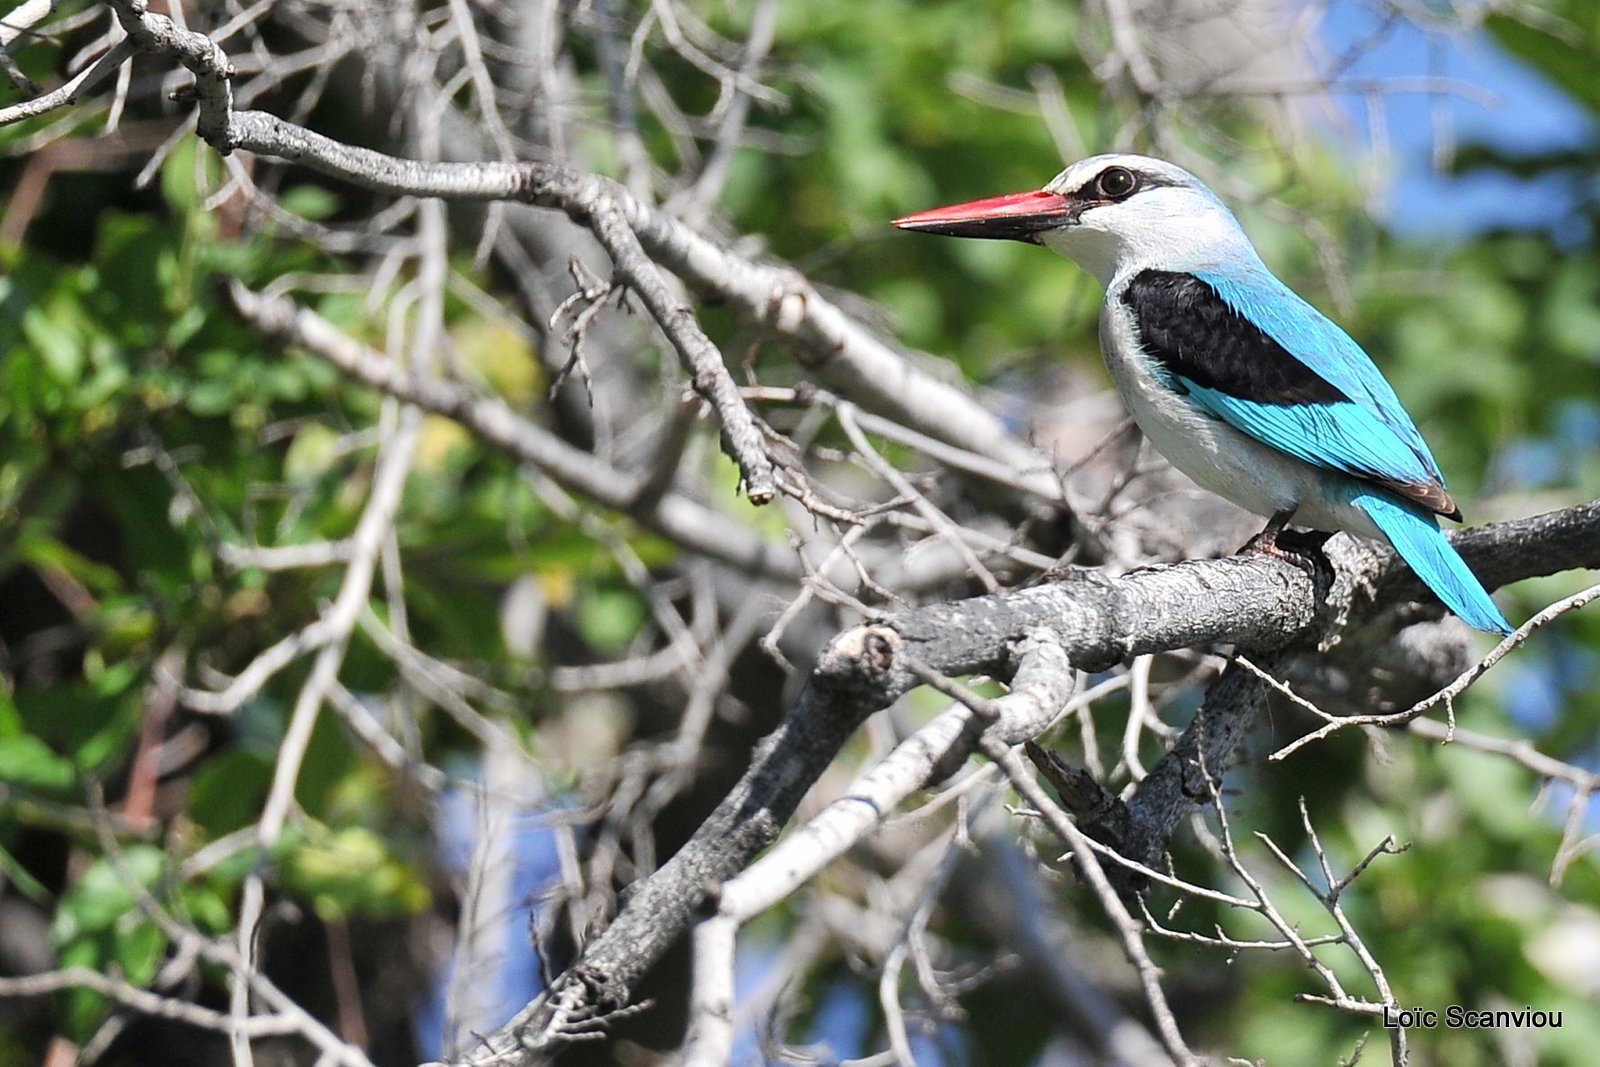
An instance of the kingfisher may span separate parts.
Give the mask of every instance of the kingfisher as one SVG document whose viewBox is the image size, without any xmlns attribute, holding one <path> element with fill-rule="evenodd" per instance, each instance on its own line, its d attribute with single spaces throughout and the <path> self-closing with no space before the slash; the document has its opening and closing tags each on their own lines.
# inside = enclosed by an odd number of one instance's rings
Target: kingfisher
<svg viewBox="0 0 1600 1067">
<path fill-rule="evenodd" d="M 1426 443 L 1385 377 L 1357 342 L 1270 272 L 1229 208 L 1195 176 L 1171 163 L 1140 155 L 1112 154 L 1085 159 L 1068 167 L 1042 189 L 923 211 L 893 221 L 901 229 L 958 237 L 1018 240 L 1053 248 L 1095 276 L 1106 290 L 1099 326 L 1100 345 L 1114 382 L 1141 431 L 1172 464 L 1201 486 L 1269 520 L 1253 545 L 1271 552 L 1287 524 L 1387 541 L 1449 609 L 1477 629 L 1506 635 L 1512 628 L 1480 582 L 1441 531 L 1436 517 L 1463 518 Z"/>
</svg>

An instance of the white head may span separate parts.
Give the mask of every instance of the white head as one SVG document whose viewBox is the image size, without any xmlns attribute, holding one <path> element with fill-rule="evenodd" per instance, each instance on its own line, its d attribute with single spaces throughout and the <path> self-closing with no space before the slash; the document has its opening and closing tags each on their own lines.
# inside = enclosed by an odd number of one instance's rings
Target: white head
<svg viewBox="0 0 1600 1067">
<path fill-rule="evenodd" d="M 1245 258 L 1251 262 L 1259 259 L 1232 213 L 1207 187 L 1187 171 L 1168 162 L 1139 155 L 1115 154 L 1092 157 L 1071 165 L 1038 192 L 1016 194 L 931 210 L 894 220 L 897 227 L 952 236 L 1021 240 L 1045 245 L 1075 260 L 1108 287 L 1119 277 L 1148 268 L 1188 271 Z"/>
</svg>

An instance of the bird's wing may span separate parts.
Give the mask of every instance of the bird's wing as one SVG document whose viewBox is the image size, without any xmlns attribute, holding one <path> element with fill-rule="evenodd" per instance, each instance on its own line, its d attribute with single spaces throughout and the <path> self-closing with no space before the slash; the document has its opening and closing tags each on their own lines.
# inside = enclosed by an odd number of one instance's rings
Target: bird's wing
<svg viewBox="0 0 1600 1067">
<path fill-rule="evenodd" d="M 1342 471 L 1388 489 L 1439 514 L 1460 518 L 1434 458 L 1385 378 L 1353 339 L 1260 266 L 1181 273 L 1147 270 L 1131 278 L 1119 297 L 1135 317 L 1143 349 L 1170 377 L 1170 383 L 1215 417 L 1290 455 L 1317 466 Z"/>
</svg>

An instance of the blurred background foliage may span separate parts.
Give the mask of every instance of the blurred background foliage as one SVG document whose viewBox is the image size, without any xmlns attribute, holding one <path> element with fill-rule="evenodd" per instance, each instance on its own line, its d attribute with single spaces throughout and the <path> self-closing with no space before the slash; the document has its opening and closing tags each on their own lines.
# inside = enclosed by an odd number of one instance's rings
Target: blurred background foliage
<svg viewBox="0 0 1600 1067">
<path fill-rule="evenodd" d="M 291 274 L 354 274 L 357 265 L 268 224 L 240 233 L 205 198 L 217 170 L 190 138 L 145 190 L 131 183 L 144 159 L 126 152 L 117 166 L 56 170 L 27 219 L 7 218 L 0 273 L 0 887 L 48 917 L 55 958 L 150 981 L 171 946 L 137 904 L 136 886 L 207 932 L 228 930 L 241 877 L 259 858 L 237 836 L 259 813 L 299 671 L 288 671 L 233 717 L 185 716 L 194 741 L 182 763 L 160 769 L 160 800 L 130 798 L 141 734 L 165 687 L 168 650 L 227 675 L 311 618 L 337 589 L 337 570 L 230 568 L 222 545 L 308 543 L 347 535 L 359 512 L 386 403 L 313 359 L 272 349 L 225 311 L 216 283 L 229 274 L 259 288 Z M 739 151 L 722 204 L 727 224 L 845 295 L 904 344 L 942 356 L 996 395 L 1049 405 L 1053 364 L 1104 381 L 1094 334 L 1098 289 L 1064 260 L 1018 244 L 935 241 L 891 232 L 886 220 L 914 209 L 1041 185 L 1067 156 L 1129 146 L 1178 157 L 1224 191 L 1276 270 L 1372 350 L 1421 426 L 1475 522 L 1600 496 L 1600 138 L 1546 152 L 1467 142 L 1449 161 L 1457 176 L 1493 176 L 1508 199 L 1563 182 L 1571 197 L 1535 228 L 1487 228 L 1448 241 L 1372 215 L 1365 149 L 1318 114 L 1325 100 L 1148 99 L 1106 69 L 1104 11 L 1059 0 L 811 0 L 782 7 L 768 79 L 786 105 L 760 111 L 761 145 Z M 1514 764 L 1479 753 L 1350 734 L 1236 780 L 1238 817 L 1314 865 L 1294 808 L 1301 794 L 1336 864 L 1347 869 L 1390 834 L 1410 851 L 1375 862 L 1346 904 L 1405 1004 L 1533 1007 L 1565 1014 L 1561 1031 L 1421 1033 L 1419 1062 L 1589 1064 L 1600 1041 L 1600 874 L 1589 851 L 1548 884 L 1570 797 Z M 576 790 L 585 758 L 611 758 L 638 727 L 626 702 L 595 711 L 615 727 L 575 730 L 544 682 L 540 650 L 508 643 L 499 615 L 508 584 L 531 577 L 563 642 L 597 656 L 637 641 L 649 608 L 588 525 L 551 511 L 508 460 L 433 420 L 400 512 L 406 602 L 369 605 L 382 626 L 402 610 L 415 641 L 443 661 L 465 664 L 515 700 L 508 724 L 568 770 L 548 783 L 560 795 Z M 272 858 L 275 892 L 331 923 L 382 923 L 444 907 L 438 823 L 427 798 L 325 718 L 296 796 L 306 815 Z M 1388 1054 L 1365 1021 L 1293 1001 L 1306 987 L 1294 961 L 1167 944 L 1161 952 L 1181 1021 L 1201 1045 L 1275 1063 L 1333 1063 L 1367 1043 L 1369 1062 Z M 1598 767 L 1600 614 L 1566 617 L 1459 702 L 1462 726 L 1531 742 L 1557 759 Z M 1600 123 L 1600 7 L 1581 0 L 1495 6 L 1473 39 L 1512 55 Z M 1052 1030 L 981 984 L 917 1046 L 924 1063 L 1044 1063 Z M 783 1040 L 826 1042 L 834 1058 L 882 1047 L 874 978 L 840 954 L 809 975 Z M 547 383 L 526 342 L 456 303 L 448 327 L 469 371 L 516 403 L 537 407 Z M 104 1019 L 104 1002 L 86 993 L 60 998 L 51 1022 L 0 1011 L 0 1065 L 34 1063 L 51 1026 L 81 1041 Z M 382 344 L 383 301 L 360 287 L 302 297 L 340 327 Z M 731 358 L 753 346 L 764 384 L 806 377 L 783 350 L 706 311 L 706 322 Z M 415 744 L 439 767 L 476 758 L 473 739 L 436 711 L 417 719 Z M 26 122 L 0 131 L 0 210 L 38 162 Z M 286 203 L 307 217 L 338 219 L 361 197 L 293 175 Z M 395 667 L 367 638 L 353 644 L 345 684 L 378 692 L 396 685 Z M 1524 583 L 1507 596 L 1515 620 L 1584 583 L 1581 574 Z M 710 106 L 705 78 L 664 62 L 665 87 L 687 111 Z M 1310 928 L 1327 924 L 1322 910 L 1281 871 L 1262 875 Z M 682 136 L 644 120 L 645 141 L 665 169 L 685 164 Z M 941 929 L 975 968 L 985 963 L 985 938 L 952 915 Z M 651 567 L 672 564 L 674 547 L 608 519 Z M 749 4 L 692 4 L 711 25 L 737 36 Z M 1446 35 L 1478 10 L 1395 8 Z M 1113 697 L 1096 706 L 1101 736 L 1120 737 L 1127 701 Z M 17 48 L 22 68 L 42 79 L 55 68 L 57 49 Z M 790 927 L 787 914 L 757 928 L 751 964 Z M 1089 928 L 1099 921 L 1069 879 L 1057 891 Z M 95 146 L 104 115 L 85 115 L 73 142 Z M 148 101 L 131 118 L 166 122 Z M 465 245 L 454 266 L 477 271 Z"/>
</svg>

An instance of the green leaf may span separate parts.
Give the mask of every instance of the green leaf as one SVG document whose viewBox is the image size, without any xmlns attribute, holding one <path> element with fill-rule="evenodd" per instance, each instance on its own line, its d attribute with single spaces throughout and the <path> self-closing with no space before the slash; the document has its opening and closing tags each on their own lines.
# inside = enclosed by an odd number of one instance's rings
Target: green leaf
<svg viewBox="0 0 1600 1067">
<path fill-rule="evenodd" d="M 62 897 L 52 921 L 51 936 L 61 963 L 118 972 L 130 983 L 143 987 L 152 980 L 165 954 L 168 939 L 140 908 L 141 896 L 156 892 L 168 870 L 167 854 L 152 845 L 133 845 L 120 852 L 115 861 L 102 857 L 91 863 Z M 77 989 L 66 996 L 68 1028 L 77 1037 L 85 1036 L 103 1015 L 104 1005 L 99 996 Z"/>
<path fill-rule="evenodd" d="M 325 219 L 335 214 L 340 206 L 339 197 L 327 187 L 303 184 L 289 189 L 283 193 L 280 199 L 281 206 L 293 213 L 307 219 L 318 221 Z"/>
<path fill-rule="evenodd" d="M 43 570 L 53 571 L 77 581 L 93 592 L 100 594 L 115 592 L 122 588 L 122 577 L 112 568 L 90 560 L 54 538 L 40 533 L 27 533 L 19 541 L 17 551 L 21 559 Z"/>
<path fill-rule="evenodd" d="M 114 929 L 130 911 L 137 911 L 140 894 L 135 887 L 150 892 L 159 884 L 167 866 L 167 856 L 161 849 L 146 844 L 126 847 L 114 864 L 110 859 L 100 858 L 91 863 L 63 897 L 52 927 L 52 936 L 57 946 Z"/>
<path fill-rule="evenodd" d="M 48 309 L 34 304 L 24 312 L 21 325 L 24 334 L 41 364 L 58 383 L 69 385 L 76 382 L 82 373 L 84 362 L 84 349 L 80 338 L 76 336 L 68 324 L 78 321 L 77 316 L 65 314 L 61 308 Z"/>
<path fill-rule="evenodd" d="M 214 934 L 222 934 L 232 929 L 235 925 L 228 898 L 217 887 L 208 884 L 184 885 L 179 894 L 183 909 L 190 922 L 200 930 Z"/>
<path fill-rule="evenodd" d="M 206 417 L 218 416 L 229 412 L 235 403 L 237 392 L 235 382 L 219 379 L 210 379 L 198 383 L 190 389 L 185 399 L 187 408 L 195 415 Z"/>
<path fill-rule="evenodd" d="M 331 428 L 317 423 L 307 423 L 295 435 L 283 460 L 283 475 L 286 481 L 300 483 L 313 481 L 328 472 L 341 456 L 340 448 L 342 436 Z"/>
<path fill-rule="evenodd" d="M 423 880 L 391 854 L 384 839 L 362 827 L 348 827 L 317 838 L 298 841 L 281 856 L 283 882 L 287 888 L 310 898 L 317 913 L 330 921 L 364 914 L 378 916 L 416 913 L 427 906 L 431 897 Z"/>
<path fill-rule="evenodd" d="M 0 872 L 29 900 L 42 905 L 51 903 L 52 893 L 19 862 L 4 846 L 0 844 Z"/>
<path fill-rule="evenodd" d="M 135 736 L 140 710 L 139 665 L 126 663 L 106 672 L 94 683 L 82 680 L 58 683 L 50 688 L 19 689 L 14 698 L 27 729 L 59 752 L 66 753 L 81 770 L 96 771 L 107 761 L 118 759 Z"/>
<path fill-rule="evenodd" d="M 618 652 L 625 648 L 638 632 L 648 614 L 641 598 L 629 589 L 594 589 L 581 602 L 579 620 L 583 635 L 595 648 L 603 652 Z"/>
<path fill-rule="evenodd" d="M 24 734 L 19 736 L 0 737 L 0 781 L 57 794 L 71 792 L 77 783 L 78 775 L 77 768 L 73 762 L 57 753 L 35 736 Z"/>
<path fill-rule="evenodd" d="M 189 812 L 196 823 L 214 839 L 250 825 L 258 814 L 272 775 L 272 760 L 268 754 L 236 745 L 229 747 L 205 763 L 196 773 L 190 793 Z"/>
<path fill-rule="evenodd" d="M 7 737 L 14 737 L 26 731 L 22 718 L 5 686 L 0 686 L 0 738 Z"/>
</svg>

